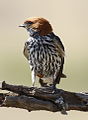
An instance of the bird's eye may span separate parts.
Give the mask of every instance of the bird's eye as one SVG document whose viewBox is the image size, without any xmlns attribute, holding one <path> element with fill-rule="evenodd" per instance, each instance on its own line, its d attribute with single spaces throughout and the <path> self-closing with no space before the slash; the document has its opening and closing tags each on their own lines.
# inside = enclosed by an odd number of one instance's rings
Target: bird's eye
<svg viewBox="0 0 88 120">
<path fill-rule="evenodd" d="M 30 24 L 30 25 L 34 23 L 30 21 L 30 22 L 27 23 Z"/>
<path fill-rule="evenodd" d="M 25 24 L 29 24 L 30 25 L 34 23 L 30 21 L 26 21 Z"/>
</svg>

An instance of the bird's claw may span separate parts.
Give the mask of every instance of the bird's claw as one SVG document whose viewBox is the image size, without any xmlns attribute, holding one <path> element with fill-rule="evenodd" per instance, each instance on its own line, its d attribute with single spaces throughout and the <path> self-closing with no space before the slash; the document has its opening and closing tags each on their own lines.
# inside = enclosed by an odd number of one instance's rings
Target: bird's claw
<svg viewBox="0 0 88 120">
<path fill-rule="evenodd" d="M 67 115 L 67 114 L 66 110 L 67 106 L 64 101 L 62 96 L 61 95 L 58 99 L 57 98 L 55 102 L 58 106 L 60 110 L 61 108 L 61 113 Z"/>
</svg>

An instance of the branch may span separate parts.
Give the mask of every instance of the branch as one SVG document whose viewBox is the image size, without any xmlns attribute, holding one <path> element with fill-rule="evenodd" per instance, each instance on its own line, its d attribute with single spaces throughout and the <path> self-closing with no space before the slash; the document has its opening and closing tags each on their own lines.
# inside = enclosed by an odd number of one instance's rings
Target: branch
<svg viewBox="0 0 88 120">
<path fill-rule="evenodd" d="M 8 84 L 4 81 L 0 83 L 0 89 L 3 90 L 7 90 L 11 92 L 7 93 L 0 93 L 0 107 L 13 107 L 25 109 L 29 111 L 41 110 L 45 110 L 53 112 L 61 111 L 61 113 L 66 114 L 68 113 L 66 111 L 72 110 L 87 111 L 88 111 L 88 93 L 77 93 L 73 92 L 65 91 L 61 89 L 57 89 L 53 90 L 52 88 L 48 87 L 44 88 L 30 87 L 22 86 L 10 85 Z"/>
</svg>

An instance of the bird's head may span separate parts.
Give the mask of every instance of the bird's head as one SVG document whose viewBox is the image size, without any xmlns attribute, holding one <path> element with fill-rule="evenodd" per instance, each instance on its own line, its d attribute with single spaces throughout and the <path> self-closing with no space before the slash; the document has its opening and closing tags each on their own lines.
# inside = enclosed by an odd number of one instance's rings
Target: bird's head
<svg viewBox="0 0 88 120">
<path fill-rule="evenodd" d="M 40 17 L 35 17 L 37 18 L 30 18 L 28 19 L 21 25 L 18 27 L 23 27 L 27 29 L 28 32 L 32 32 L 30 30 L 34 31 L 35 33 L 35 31 L 39 33 L 40 36 L 43 36 L 48 34 L 52 32 L 52 27 L 49 22 L 45 19 Z"/>
</svg>

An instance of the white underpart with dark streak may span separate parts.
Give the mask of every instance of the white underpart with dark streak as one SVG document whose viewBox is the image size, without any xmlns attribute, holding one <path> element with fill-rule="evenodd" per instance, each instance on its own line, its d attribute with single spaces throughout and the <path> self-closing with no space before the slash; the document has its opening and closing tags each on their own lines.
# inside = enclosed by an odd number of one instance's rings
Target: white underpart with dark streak
<svg viewBox="0 0 88 120">
<path fill-rule="evenodd" d="M 57 53 L 57 49 L 53 43 L 53 40 L 49 37 L 45 36 L 41 37 L 43 36 L 37 36 L 33 37 L 29 37 L 29 39 L 27 41 L 30 55 L 29 56 L 29 61 L 30 67 L 32 71 L 32 82 L 34 86 L 34 82 L 35 84 L 37 74 L 43 75 L 43 78 L 42 78 L 45 82 L 45 79 L 48 84 L 53 84 L 53 80 L 55 79 L 56 75 L 58 72 L 60 68 L 61 64 L 61 58 L 58 52 Z"/>
</svg>

